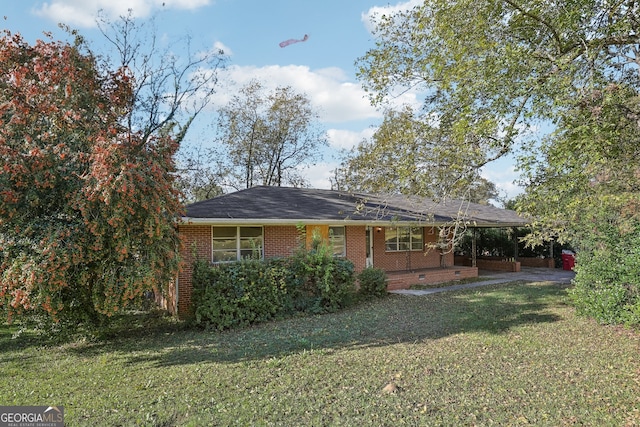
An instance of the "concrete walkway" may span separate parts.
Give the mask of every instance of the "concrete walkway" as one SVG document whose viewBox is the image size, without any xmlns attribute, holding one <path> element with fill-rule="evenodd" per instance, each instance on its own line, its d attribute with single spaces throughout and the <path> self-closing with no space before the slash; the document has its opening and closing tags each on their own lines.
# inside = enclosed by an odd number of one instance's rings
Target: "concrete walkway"
<svg viewBox="0 0 640 427">
<path fill-rule="evenodd" d="M 575 276 L 575 272 L 558 269 L 522 267 L 520 272 L 515 273 L 511 272 L 479 271 L 479 281 L 475 282 L 449 286 L 438 288 L 434 288 L 419 290 L 398 290 L 390 291 L 390 293 L 409 295 L 427 295 L 447 291 L 452 291 L 473 288 L 502 283 L 507 283 L 516 281 L 570 283 Z"/>
</svg>

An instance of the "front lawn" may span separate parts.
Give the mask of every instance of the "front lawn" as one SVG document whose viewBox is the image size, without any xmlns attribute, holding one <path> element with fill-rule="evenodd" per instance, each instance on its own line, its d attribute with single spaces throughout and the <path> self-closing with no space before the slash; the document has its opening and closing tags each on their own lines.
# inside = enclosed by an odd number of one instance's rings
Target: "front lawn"
<svg viewBox="0 0 640 427">
<path fill-rule="evenodd" d="M 426 296 L 394 295 L 335 314 L 296 318 L 223 333 L 185 328 L 168 321 L 122 333 L 116 338 L 95 342 L 78 342 L 46 346 L 41 340 L 26 334 L 12 340 L 13 327 L 0 326 L 0 405 L 64 405 L 67 426 L 280 425 L 284 426 L 519 425 L 621 425 L 640 425 L 640 334 L 621 328 L 600 326 L 586 318 L 577 318 L 566 302 L 566 289 L 560 285 L 515 283 Z"/>
</svg>

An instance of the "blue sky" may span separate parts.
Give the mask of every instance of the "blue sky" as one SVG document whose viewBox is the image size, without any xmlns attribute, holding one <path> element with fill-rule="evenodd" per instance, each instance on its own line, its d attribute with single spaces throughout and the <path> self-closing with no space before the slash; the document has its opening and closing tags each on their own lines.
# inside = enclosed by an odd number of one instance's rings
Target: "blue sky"
<svg viewBox="0 0 640 427">
<path fill-rule="evenodd" d="M 233 81 L 241 85 L 254 77 L 271 87 L 288 86 L 308 96 L 321 118 L 321 125 L 327 132 L 330 143 L 323 160 L 304 172 L 313 187 L 328 188 L 331 172 L 338 164 L 336 156 L 340 149 L 349 149 L 363 138 L 371 136 L 382 115 L 371 106 L 356 77 L 355 60 L 375 45 L 370 32 L 372 15 L 410 6 L 420 0 L 319 0 L 315 1 L 267 0 L 14 0 L 1 2 L 0 16 L 4 16 L 4 28 L 20 33 L 32 43 L 46 31 L 53 32 L 56 38 L 67 38 L 57 27 L 59 21 L 79 30 L 94 47 L 104 40 L 95 25 L 95 17 L 98 10 L 114 18 L 132 9 L 136 16 L 144 19 L 155 16 L 158 33 L 168 39 L 190 36 L 194 47 L 202 49 L 222 48 L 229 57 L 228 64 L 221 81 Z M 511 196 L 519 191 L 513 184 L 515 174 L 510 161 L 503 161 L 484 170 L 485 177 L 496 183 L 502 191 Z M 235 88 L 230 84 L 221 84 L 217 103 L 223 105 Z M 420 94 L 409 92 L 396 101 L 417 105 Z M 306 34 L 310 35 L 307 41 L 280 48 L 279 42 L 292 38 L 301 38 Z M 196 131 L 189 135 L 192 144 L 207 137 Z M 199 117 L 200 122 L 212 121 L 212 117 L 204 114 Z"/>
</svg>

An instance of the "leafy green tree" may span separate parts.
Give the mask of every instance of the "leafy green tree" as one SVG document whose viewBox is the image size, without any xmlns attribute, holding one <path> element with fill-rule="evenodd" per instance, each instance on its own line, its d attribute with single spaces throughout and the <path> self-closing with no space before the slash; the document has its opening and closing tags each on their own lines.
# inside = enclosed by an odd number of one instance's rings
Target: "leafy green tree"
<svg viewBox="0 0 640 427">
<path fill-rule="evenodd" d="M 359 74 L 374 103 L 379 104 L 398 91 L 417 88 L 426 93 L 423 115 L 431 121 L 444 147 L 441 153 L 453 163 L 466 163 L 476 169 L 520 148 L 525 154 L 519 163 L 528 192 L 518 205 L 539 220 L 540 232 L 532 237 L 531 242 L 547 237 L 562 239 L 580 250 L 576 283 L 608 283 L 617 289 L 631 289 L 615 305 L 618 309 L 635 304 L 636 284 L 617 279 L 598 271 L 596 251 L 614 252 L 617 247 L 630 248 L 629 243 L 638 229 L 638 95 L 640 91 L 640 5 L 632 0 L 614 2 L 588 1 L 447 0 L 427 0 L 413 9 L 377 18 L 376 46 L 358 60 Z M 524 137 L 541 124 L 549 124 L 555 132 L 542 142 Z M 637 265 L 637 253 L 626 248 L 620 256 L 624 265 Z M 599 294 L 598 288 L 585 288 L 579 299 Z M 615 315 L 608 318 L 620 320 L 623 316 Z"/>
<path fill-rule="evenodd" d="M 270 93 L 265 93 L 265 87 L 255 79 L 243 87 L 219 113 L 220 142 L 222 143 L 224 154 L 229 160 L 232 171 L 228 185 L 239 189 L 260 185 L 274 186 L 289 185 L 299 186 L 305 184 L 298 168 L 311 165 L 319 157 L 319 148 L 327 144 L 325 133 L 316 127 L 317 114 L 311 107 L 309 99 L 304 95 L 296 93 L 289 87 L 279 87 Z"/>
<path fill-rule="evenodd" d="M 478 170 L 469 166 L 470 162 L 452 162 L 450 158 L 443 155 L 442 150 L 447 146 L 438 140 L 439 135 L 433 124 L 420 120 L 409 107 L 401 111 L 387 110 L 382 123 L 370 141 L 364 140 L 349 152 L 336 172 L 333 184 L 336 188 L 349 191 L 362 191 L 383 194 L 395 194 L 418 195 L 437 199 L 446 197 L 461 198 L 476 203 L 486 203 L 499 196 L 494 184 L 479 176 Z"/>
<path fill-rule="evenodd" d="M 433 128 L 441 136 L 436 140 L 444 146 L 441 153 L 451 159 L 461 159 L 478 168 L 512 151 L 519 138 L 542 120 L 556 121 L 557 113 L 569 107 L 592 89 L 611 79 L 622 79 L 637 65 L 638 24 L 639 6 L 635 1 L 605 2 L 594 1 L 566 2 L 562 1 L 468 0 L 425 0 L 423 4 L 409 10 L 376 17 L 376 45 L 357 61 L 359 77 L 375 105 L 381 105 L 394 94 L 408 90 L 420 90 L 426 94 L 422 117 L 437 125 Z"/>
<path fill-rule="evenodd" d="M 174 219 L 182 210 L 174 183 L 174 155 L 178 146 L 174 139 L 163 133 L 153 135 L 130 131 L 125 120 L 132 107 L 132 96 L 135 83 L 129 69 L 122 68 L 112 71 L 100 68 L 94 57 L 79 44 L 38 41 L 32 47 L 19 36 L 5 32 L 0 42 L 0 303 L 9 317 L 28 312 L 45 312 L 57 319 L 67 316 L 96 322 L 125 308 L 146 291 L 162 289 L 174 276 L 178 268 L 177 251 L 179 241 Z"/>
<path fill-rule="evenodd" d="M 622 322 L 640 324 L 640 254 L 637 243 L 640 232 L 640 98 L 635 90 L 627 86 L 612 84 L 601 90 L 596 90 L 579 101 L 576 107 L 561 115 L 558 131 L 544 141 L 538 153 L 541 157 L 527 159 L 523 181 L 528 189 L 518 201 L 520 208 L 535 216 L 536 232 L 528 236 L 528 241 L 535 243 L 543 239 L 553 239 L 568 243 L 578 250 L 578 264 L 573 297 L 580 312 L 593 316 L 604 322 Z"/>
</svg>

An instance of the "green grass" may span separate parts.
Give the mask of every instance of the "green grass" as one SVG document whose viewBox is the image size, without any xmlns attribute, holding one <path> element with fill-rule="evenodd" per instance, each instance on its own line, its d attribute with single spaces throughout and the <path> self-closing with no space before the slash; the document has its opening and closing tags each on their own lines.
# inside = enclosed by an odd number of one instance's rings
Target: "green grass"
<svg viewBox="0 0 640 427">
<path fill-rule="evenodd" d="M 566 303 L 566 289 L 560 285 L 515 283 L 419 297 L 395 295 L 335 314 L 286 320 L 223 333 L 187 329 L 168 321 L 141 326 L 108 340 L 48 345 L 28 334 L 12 340 L 13 327 L 0 326 L 0 405 L 64 405 L 67 426 L 103 425 L 196 426 L 264 425 L 301 426 L 345 425 L 349 426 L 566 425 L 615 426 L 640 425 L 640 335 L 622 328 L 600 326 L 585 318 L 578 318 Z M 394 393 L 382 391 L 389 382 L 398 386 Z"/>
</svg>

